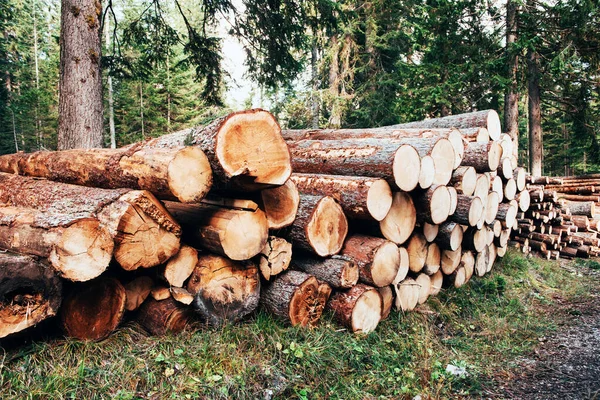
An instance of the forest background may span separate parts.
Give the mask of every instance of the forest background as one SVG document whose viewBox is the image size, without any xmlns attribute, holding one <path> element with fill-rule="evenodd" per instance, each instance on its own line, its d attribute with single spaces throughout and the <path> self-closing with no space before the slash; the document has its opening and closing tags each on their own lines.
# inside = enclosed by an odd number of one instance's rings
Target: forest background
<svg viewBox="0 0 600 400">
<path fill-rule="evenodd" d="M 529 148 L 543 148 L 543 174 L 564 175 L 600 172 L 600 6 L 596 0 L 525 1 L 463 0 L 377 0 L 373 1 L 287 0 L 272 1 L 230 0 L 111 0 L 102 5 L 102 69 L 106 147 L 119 146 L 203 123 L 233 110 L 261 106 L 273 112 L 285 128 L 373 127 L 490 108 L 500 112 L 504 127 L 520 137 L 519 164 L 529 165 Z M 0 154 L 57 147 L 60 14 L 60 0 L 0 0 Z M 543 141 L 529 143 L 529 132 L 543 131 Z M 538 97 L 541 120 L 533 118 Z"/>
</svg>

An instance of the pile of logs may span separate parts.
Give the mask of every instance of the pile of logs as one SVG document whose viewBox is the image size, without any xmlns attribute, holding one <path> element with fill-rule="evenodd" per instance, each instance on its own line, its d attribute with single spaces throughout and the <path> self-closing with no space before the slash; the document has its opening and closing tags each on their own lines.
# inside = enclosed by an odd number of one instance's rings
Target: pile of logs
<svg viewBox="0 0 600 400">
<path fill-rule="evenodd" d="M 210 124 L 117 149 L 74 150 L 0 156 L 0 249 L 8 251 L 0 254 L 0 337 L 9 336 L 56 314 L 67 336 L 97 340 L 106 337 L 126 318 L 133 318 L 154 335 L 181 331 L 195 315 L 211 325 L 239 321 L 259 307 L 293 325 L 310 326 L 317 324 L 324 310 L 329 310 L 341 324 L 354 332 L 371 332 L 393 309 L 410 311 L 445 287 L 458 287 L 490 271 L 497 256 L 503 256 L 519 213 L 528 209 L 530 192 L 525 189 L 525 170 L 517 167 L 513 144 L 508 135 L 501 133 L 498 115 L 490 110 L 376 129 L 282 130 L 273 116 L 264 110 L 248 110 L 217 119 Z"/>
<path fill-rule="evenodd" d="M 529 196 L 531 200 L 531 205 L 529 211 L 520 213 L 518 220 L 518 228 L 513 231 L 511 243 L 526 253 L 532 250 L 544 257 L 550 259 L 567 258 L 565 259 L 595 257 L 600 255 L 600 238 L 598 234 L 600 227 L 600 219 L 595 217 L 595 208 L 599 200 L 598 195 L 593 195 L 596 176 L 589 176 L 557 178 L 553 177 L 527 177 Z"/>
</svg>

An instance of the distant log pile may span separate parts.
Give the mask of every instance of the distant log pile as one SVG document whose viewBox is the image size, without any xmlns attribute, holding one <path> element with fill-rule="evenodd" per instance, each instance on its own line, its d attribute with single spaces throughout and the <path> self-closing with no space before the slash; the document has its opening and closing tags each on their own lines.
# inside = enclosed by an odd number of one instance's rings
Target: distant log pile
<svg viewBox="0 0 600 400">
<path fill-rule="evenodd" d="M 595 175 L 558 178 L 552 177 L 527 177 L 527 189 L 530 205 L 528 212 L 520 212 L 518 216 L 518 228 L 514 230 L 511 239 L 511 243 L 525 252 L 533 251 L 549 259 L 567 258 L 565 259 L 596 257 L 600 254 L 600 238 L 598 234 L 600 227 L 600 218 L 596 218 L 595 209 L 600 200 L 600 193 L 595 196 L 596 190 L 600 191 L 600 176 Z"/>
<path fill-rule="evenodd" d="M 57 314 L 67 336 L 98 341 L 113 332 L 124 319 L 134 319 L 151 333 L 159 335 L 184 329 L 194 317 L 211 325 L 240 321 L 260 308 L 291 325 L 315 326 L 324 312 L 331 312 L 339 323 L 354 332 L 370 333 L 394 309 L 408 312 L 444 288 L 464 286 L 472 277 L 489 273 L 496 258 L 505 254 L 511 233 L 520 223 L 519 213 L 528 209 L 524 170 L 516 166 L 511 139 L 501 133 L 498 115 L 493 111 L 483 111 L 404 125 L 370 129 L 310 130 L 281 130 L 274 117 L 263 109 L 232 113 L 206 126 L 178 132 L 116 150 L 93 149 L 0 156 L 0 248 L 10 252 L 0 257 L 0 337 L 11 335 Z"/>
</svg>

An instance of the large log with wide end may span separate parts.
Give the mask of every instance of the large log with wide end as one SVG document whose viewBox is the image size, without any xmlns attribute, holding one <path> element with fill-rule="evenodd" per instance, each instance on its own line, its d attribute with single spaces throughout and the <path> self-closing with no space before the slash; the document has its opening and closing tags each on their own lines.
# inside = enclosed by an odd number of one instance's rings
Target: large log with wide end
<svg viewBox="0 0 600 400">
<path fill-rule="evenodd" d="M 387 215 L 379 224 L 380 230 L 384 237 L 399 245 L 403 244 L 411 235 L 415 227 L 417 215 L 414 203 L 410 195 L 404 192 L 396 192 L 393 196 L 392 205 Z"/>
<path fill-rule="evenodd" d="M 359 284 L 344 292 L 338 292 L 332 295 L 328 303 L 328 308 L 332 310 L 336 319 L 343 325 L 350 329 L 355 333 L 368 333 L 374 331 L 382 317 L 382 312 L 383 300 L 379 292 L 374 288 L 363 284 Z"/>
<path fill-rule="evenodd" d="M 493 140 L 499 139 L 501 134 L 501 126 L 499 117 L 496 111 L 492 110 L 479 111 L 443 117 L 394 125 L 397 128 L 415 128 L 424 129 L 447 128 L 477 128 L 481 127 L 487 129 L 489 137 Z"/>
<path fill-rule="evenodd" d="M 380 178 L 357 177 L 333 175 L 303 174 L 295 173 L 290 177 L 301 193 L 313 195 L 330 196 L 338 200 L 346 216 L 350 219 L 374 219 L 380 222 L 388 213 L 392 204 L 392 192 L 390 186 L 385 180 Z"/>
<path fill-rule="evenodd" d="M 418 185 L 421 167 L 421 161 L 417 149 L 409 144 L 403 144 L 396 141 L 386 141 L 374 139 L 349 139 L 345 140 L 331 140 L 327 141 L 305 140 L 294 142 L 289 142 L 293 168 L 295 172 L 305 173 L 358 176 L 366 176 L 386 179 L 388 182 L 395 183 L 401 190 L 408 191 L 412 190 Z"/>
<path fill-rule="evenodd" d="M 183 202 L 198 202 L 204 198 L 212 186 L 212 173 L 210 163 L 201 149 L 192 147 L 181 147 L 169 149 L 143 149 L 139 143 L 126 149 L 77 149 L 51 152 L 43 151 L 28 154 L 22 153 L 0 156 L 0 171 L 22 175 L 46 178 L 53 181 L 100 188 L 125 188 L 147 190 L 162 199 L 177 200 Z"/>
<path fill-rule="evenodd" d="M 61 215 L 55 221 L 65 222 L 75 217 L 79 219 L 91 218 L 99 220 L 102 227 L 108 230 L 114 241 L 114 258 L 125 270 L 133 270 L 142 267 L 152 267 L 165 262 L 179 250 L 180 242 L 181 228 L 160 203 L 150 192 L 124 189 L 100 189 L 53 182 L 47 180 L 0 173 L 0 202 L 11 206 L 32 208 L 49 215 Z M 76 253 L 83 255 L 83 248 Z"/>
<path fill-rule="evenodd" d="M 212 167 L 215 186 L 248 190 L 257 190 L 284 184 L 291 174 L 290 154 L 287 146 L 281 135 L 281 130 L 274 116 L 265 110 L 255 109 L 232 113 L 228 115 L 215 120 L 207 126 L 194 128 L 162 136 L 144 143 L 142 148 L 169 148 L 186 145 L 190 145 L 198 147 L 204 151 Z"/>
<path fill-rule="evenodd" d="M 300 270 L 321 280 L 327 283 L 334 288 L 343 289 L 348 289 L 357 284 L 359 277 L 359 271 L 356 263 L 350 257 L 339 255 L 335 255 L 328 258 L 322 258 L 303 256 L 299 257 L 295 257 L 292 263 L 293 268 Z"/>
<path fill-rule="evenodd" d="M 236 322 L 255 310 L 259 303 L 260 291 L 260 279 L 258 269 L 252 261 L 236 262 L 221 256 L 213 255 L 203 255 L 198 258 L 197 265 L 189 280 L 186 288 L 190 294 L 194 295 L 193 308 L 208 322 L 215 325 L 219 325 L 225 322 Z"/>
<path fill-rule="evenodd" d="M 37 210 L 18 207 L 0 207 L 0 248 L 18 253 L 44 257 L 60 276 L 73 281 L 87 281 L 97 277 L 107 269 L 113 254 L 114 242 L 107 230 L 102 227 L 97 219 L 91 218 L 78 218 L 70 216 L 44 212 Z"/>
<path fill-rule="evenodd" d="M 401 257 L 400 251 L 396 244 L 390 241 L 380 238 L 361 235 L 354 235 L 347 238 L 341 251 L 341 254 L 348 257 L 356 263 L 358 267 L 360 279 L 363 282 L 378 287 L 388 286 L 393 282 L 397 275 L 400 267 Z"/>
<path fill-rule="evenodd" d="M 479 197 L 475 197 L 462 195 L 458 195 L 458 202 L 456 212 L 450 216 L 451 220 L 460 224 L 471 226 L 476 226 L 477 224 L 482 218 L 484 211 L 484 206 L 482 201 Z"/>
<path fill-rule="evenodd" d="M 152 334 L 156 336 L 162 336 L 168 333 L 176 334 L 183 331 L 192 319 L 192 314 L 191 310 L 180 303 L 175 301 L 173 297 L 169 297 L 163 300 L 156 300 L 153 298 L 149 298 L 144 302 L 140 308 L 136 319 L 139 324 Z"/>
<path fill-rule="evenodd" d="M 325 196 L 301 195 L 297 216 L 292 225 L 284 230 L 282 234 L 285 238 L 291 241 L 293 245 L 312 252 L 322 257 L 326 257 L 337 253 L 341 250 L 348 231 L 348 222 L 340 205 L 331 196 Z"/>
<path fill-rule="evenodd" d="M 261 301 L 266 310 L 288 322 L 292 325 L 309 326 L 315 326 L 320 318 L 330 296 L 331 292 L 331 288 L 328 284 L 320 282 L 314 276 L 298 271 L 289 270 L 275 278 L 272 284 L 262 291 Z"/>
<path fill-rule="evenodd" d="M 0 252 L 0 338 L 22 331 L 37 324 L 42 321 L 55 315 L 62 301 L 62 282 L 50 267 L 43 262 L 34 257 Z"/>
<path fill-rule="evenodd" d="M 182 224 L 186 240 L 191 244 L 230 258 L 234 260 L 247 260 L 257 255 L 265 246 L 268 236 L 268 223 L 264 212 L 259 209 L 251 210 L 232 209 L 215 205 L 198 204 L 194 205 L 166 201 L 165 206 L 174 218 Z"/>
<path fill-rule="evenodd" d="M 68 336 L 83 340 L 100 340 L 105 338 L 117 328 L 123 318 L 126 302 L 126 290 L 119 281 L 113 278 L 102 278 L 81 284 L 71 289 L 61 308 L 61 319 L 63 328 Z"/>
<path fill-rule="evenodd" d="M 502 148 L 500 144 L 496 142 L 482 143 L 474 143 L 476 142 L 467 144 L 463 158 L 462 165 L 467 166 L 471 166 L 475 168 L 477 172 L 481 172 L 496 171 L 499 165 L 502 154 Z"/>
<path fill-rule="evenodd" d="M 284 185 L 278 187 L 262 190 L 261 195 L 262 206 L 267 218 L 269 229 L 279 229 L 291 225 L 295 219 L 299 203 L 299 194 L 296 184 L 289 178 Z"/>
</svg>

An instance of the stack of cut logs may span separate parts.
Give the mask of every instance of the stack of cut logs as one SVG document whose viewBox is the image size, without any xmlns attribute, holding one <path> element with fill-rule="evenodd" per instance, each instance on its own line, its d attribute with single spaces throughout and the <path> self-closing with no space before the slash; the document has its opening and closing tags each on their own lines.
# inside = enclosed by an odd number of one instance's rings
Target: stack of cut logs
<svg viewBox="0 0 600 400">
<path fill-rule="evenodd" d="M 182 330 L 194 314 L 211 325 L 238 321 L 260 307 L 293 325 L 313 326 L 328 308 L 339 322 L 354 332 L 371 332 L 392 309 L 411 310 L 445 287 L 460 287 L 474 275 L 481 276 L 490 271 L 496 257 L 504 255 L 519 209 L 527 211 L 529 201 L 524 169 L 517 168 L 511 138 L 501 133 L 498 115 L 490 110 L 376 129 L 281 131 L 275 118 L 264 110 L 248 110 L 217 119 L 209 125 L 167 135 L 119 149 L 74 150 L 0 156 L 0 248 L 8 251 L 0 255 L 0 338 L 10 335 L 57 314 L 67 335 L 84 339 L 103 339 L 119 325 L 124 317 L 133 318 L 155 335 Z"/>
<path fill-rule="evenodd" d="M 600 219 L 595 218 L 595 208 L 600 199 L 600 195 L 593 196 L 597 187 L 600 192 L 600 179 L 594 175 L 589 176 L 557 178 L 555 177 L 527 177 L 527 185 L 531 201 L 530 210 L 519 214 L 518 219 L 518 228 L 514 230 L 511 244 L 527 253 L 532 250 L 549 259 L 568 258 L 586 258 L 600 255 L 600 239 L 598 235 L 600 227 Z"/>
</svg>

